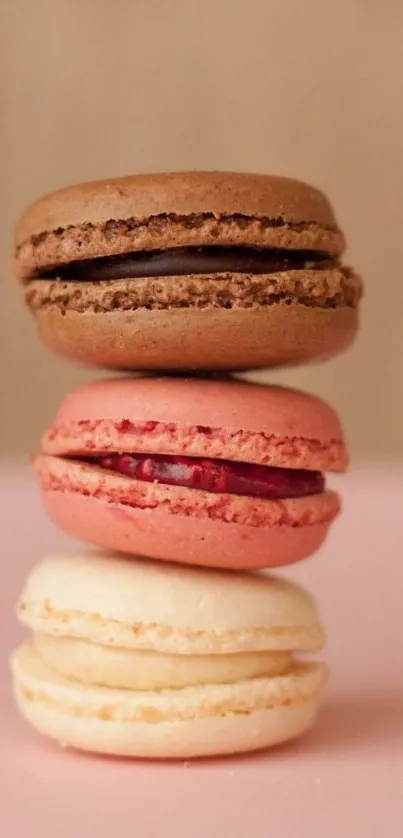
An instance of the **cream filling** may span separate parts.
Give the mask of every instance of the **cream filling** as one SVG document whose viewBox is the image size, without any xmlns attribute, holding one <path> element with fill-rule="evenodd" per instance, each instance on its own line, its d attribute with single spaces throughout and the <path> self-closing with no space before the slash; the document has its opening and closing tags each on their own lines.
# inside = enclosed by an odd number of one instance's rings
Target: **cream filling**
<svg viewBox="0 0 403 838">
<path fill-rule="evenodd" d="M 37 632 L 34 636 L 34 646 L 44 662 L 59 673 L 82 683 L 135 690 L 171 689 L 208 684 L 229 684 L 253 678 L 281 676 L 289 670 L 292 662 L 290 652 L 253 652 L 213 655 L 174 655 L 146 650 L 128 649 L 102 645 L 84 639 L 68 637 L 57 637 Z"/>
</svg>

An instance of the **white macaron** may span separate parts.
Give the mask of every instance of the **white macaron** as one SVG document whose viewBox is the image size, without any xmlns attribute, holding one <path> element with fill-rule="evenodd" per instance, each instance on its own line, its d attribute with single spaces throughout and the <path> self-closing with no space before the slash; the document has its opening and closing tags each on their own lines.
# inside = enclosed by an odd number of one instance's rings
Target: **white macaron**
<svg viewBox="0 0 403 838">
<path fill-rule="evenodd" d="M 32 570 L 18 604 L 19 619 L 33 631 L 32 642 L 18 648 L 12 656 L 15 696 L 22 713 L 38 731 L 78 749 L 116 755 L 158 758 L 203 756 L 264 748 L 300 735 L 312 724 L 318 709 L 326 673 L 323 664 L 297 661 L 292 654 L 320 649 L 324 635 L 312 597 L 296 585 L 273 576 L 189 568 L 124 557 L 109 553 L 88 552 L 47 558 Z"/>
</svg>

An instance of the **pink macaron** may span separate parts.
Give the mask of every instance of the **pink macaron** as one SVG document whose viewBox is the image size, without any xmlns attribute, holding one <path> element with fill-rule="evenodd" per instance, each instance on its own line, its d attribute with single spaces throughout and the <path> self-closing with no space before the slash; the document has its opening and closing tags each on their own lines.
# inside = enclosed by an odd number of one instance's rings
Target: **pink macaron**
<svg viewBox="0 0 403 838">
<path fill-rule="evenodd" d="M 348 460 L 339 421 L 333 410 L 319 399 L 297 391 L 236 381 L 168 378 L 133 378 L 92 382 L 71 392 L 62 404 L 53 423 L 43 439 L 42 453 L 34 459 L 34 467 L 41 483 L 45 505 L 50 518 L 65 532 L 83 541 L 131 554 L 178 562 L 233 569 L 249 569 L 279 566 L 299 561 L 319 549 L 340 506 L 337 494 L 326 489 L 323 471 L 344 471 Z"/>
</svg>

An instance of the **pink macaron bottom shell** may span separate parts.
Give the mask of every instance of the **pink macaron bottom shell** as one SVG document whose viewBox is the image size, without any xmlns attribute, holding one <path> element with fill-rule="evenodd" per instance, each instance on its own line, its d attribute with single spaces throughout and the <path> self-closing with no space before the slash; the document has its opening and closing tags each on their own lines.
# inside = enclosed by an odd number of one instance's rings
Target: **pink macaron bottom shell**
<svg viewBox="0 0 403 838">
<path fill-rule="evenodd" d="M 217 494 L 180 487 L 143 482 L 81 462 L 43 455 L 35 459 L 34 466 L 40 481 L 48 514 L 60 528 L 74 537 L 100 546 L 128 553 L 173 561 L 239 569 L 247 569 L 279 566 L 303 559 L 320 547 L 330 523 L 339 511 L 339 498 L 333 491 L 299 498 L 272 500 L 227 494 Z"/>
<path fill-rule="evenodd" d="M 330 523 L 293 527 L 284 525 L 262 528 L 216 520 L 209 520 L 180 515 L 173 515 L 157 509 L 142 509 L 104 501 L 99 498 L 72 492 L 45 490 L 43 494 L 45 507 L 50 519 L 65 532 L 75 538 L 104 548 L 116 550 L 128 554 L 181 563 L 237 570 L 253 570 L 290 564 L 302 560 L 313 553 L 322 545 Z"/>
</svg>

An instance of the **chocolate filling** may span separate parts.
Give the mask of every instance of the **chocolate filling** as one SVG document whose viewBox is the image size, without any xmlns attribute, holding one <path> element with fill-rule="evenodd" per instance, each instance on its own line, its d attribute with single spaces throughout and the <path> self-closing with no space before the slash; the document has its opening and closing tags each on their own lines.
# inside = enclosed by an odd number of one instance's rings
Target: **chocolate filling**
<svg viewBox="0 0 403 838">
<path fill-rule="evenodd" d="M 115 256 L 76 261 L 41 272 L 41 278 L 80 281 L 98 281 L 150 277 L 179 276 L 193 274 L 238 273 L 265 274 L 291 270 L 326 268 L 337 266 L 337 260 L 330 258 L 328 254 L 316 251 L 267 249 L 240 247 L 205 246 L 201 247 L 174 248 L 160 251 L 136 252 Z"/>
<path fill-rule="evenodd" d="M 210 459 L 166 455 L 126 454 L 113 453 L 96 457 L 88 461 L 100 467 L 141 481 L 180 486 L 215 493 L 225 493 L 271 499 L 291 498 L 302 497 L 323 492 L 325 488 L 324 475 L 318 471 L 282 468 Z"/>
</svg>

